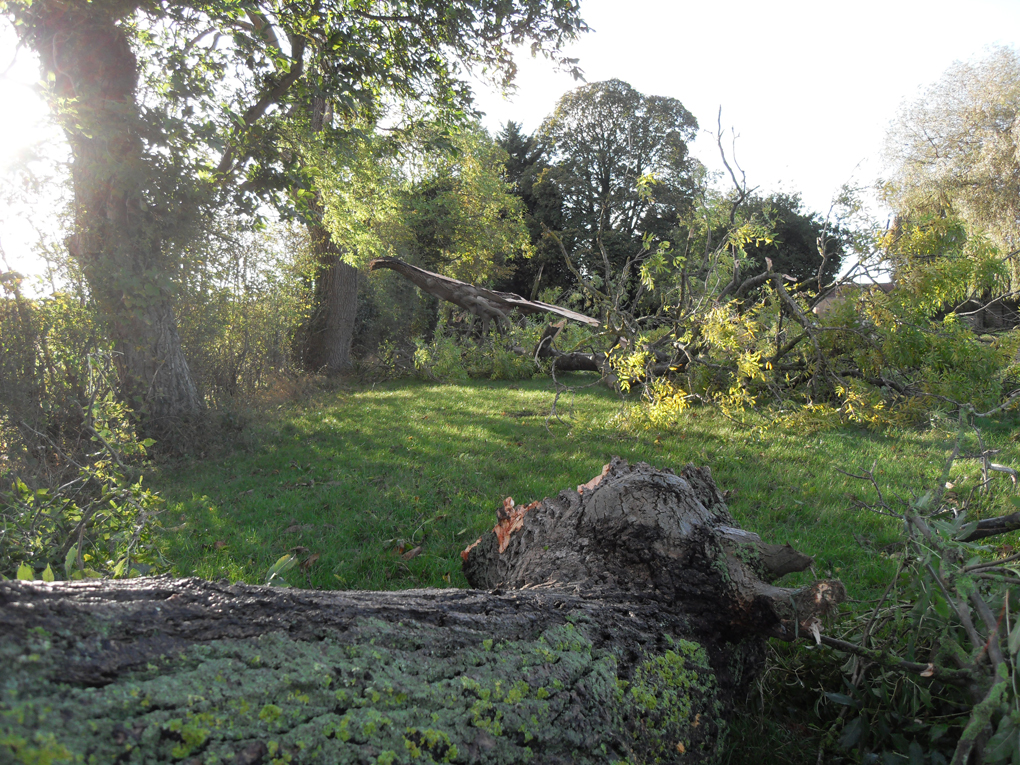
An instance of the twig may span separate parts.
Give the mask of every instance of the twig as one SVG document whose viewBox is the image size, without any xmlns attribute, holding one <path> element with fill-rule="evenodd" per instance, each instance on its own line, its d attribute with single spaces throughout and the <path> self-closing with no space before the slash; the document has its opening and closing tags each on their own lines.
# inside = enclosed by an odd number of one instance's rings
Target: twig
<svg viewBox="0 0 1020 765">
<path fill-rule="evenodd" d="M 935 678 L 943 682 L 963 687 L 970 684 L 973 679 L 973 673 L 968 669 L 954 670 L 938 666 L 933 663 L 922 664 L 915 662 L 910 662 L 880 650 L 871 649 L 826 635 L 821 635 L 822 643 L 831 647 L 857 655 L 886 667 Z"/>
</svg>

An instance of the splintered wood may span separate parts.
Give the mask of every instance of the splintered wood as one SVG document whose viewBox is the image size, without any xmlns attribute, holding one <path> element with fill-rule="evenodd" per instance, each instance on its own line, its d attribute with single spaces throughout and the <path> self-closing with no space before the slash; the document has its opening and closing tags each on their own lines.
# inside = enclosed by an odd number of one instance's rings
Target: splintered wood
<svg viewBox="0 0 1020 765">
<path fill-rule="evenodd" d="M 523 507 L 516 506 L 512 497 L 508 497 L 503 500 L 503 506 L 497 512 L 497 523 L 492 530 L 498 541 L 498 552 L 502 554 L 510 543 L 511 535 L 522 527 L 525 514 L 541 504 L 541 500 L 537 500 Z M 586 483 L 577 487 L 578 494 L 593 490 L 610 471 L 611 463 L 606 463 L 601 472 Z M 466 561 L 470 552 L 482 540 L 480 538 L 461 552 L 462 560 Z"/>
</svg>

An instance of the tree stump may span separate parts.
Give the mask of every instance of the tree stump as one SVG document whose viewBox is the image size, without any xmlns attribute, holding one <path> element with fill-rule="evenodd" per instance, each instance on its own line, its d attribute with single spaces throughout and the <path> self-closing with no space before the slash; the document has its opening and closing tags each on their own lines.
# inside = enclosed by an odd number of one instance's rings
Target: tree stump
<svg viewBox="0 0 1020 765">
<path fill-rule="evenodd" d="M 130 763 L 591 763 L 712 762 L 721 754 L 731 702 L 761 665 L 765 637 L 818 634 L 820 617 L 845 596 L 838 581 L 791 591 L 768 583 L 776 574 L 805 568 L 811 560 L 788 547 L 765 546 L 756 535 L 737 529 L 707 469 L 687 467 L 679 475 L 614 459 L 598 477 L 580 488 L 521 508 L 506 500 L 494 528 L 462 554 L 471 589 L 317 593 L 163 577 L 113 581 L 0 583 L 0 761 Z"/>
</svg>

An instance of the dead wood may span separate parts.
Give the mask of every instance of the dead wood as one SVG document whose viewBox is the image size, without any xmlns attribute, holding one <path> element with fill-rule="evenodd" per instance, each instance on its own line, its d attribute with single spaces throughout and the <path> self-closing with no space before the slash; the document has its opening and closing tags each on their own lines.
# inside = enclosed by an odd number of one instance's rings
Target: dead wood
<svg viewBox="0 0 1020 765">
<path fill-rule="evenodd" d="M 1004 516 L 979 520 L 974 530 L 960 541 L 971 542 L 1020 529 L 1020 511 Z"/>
<path fill-rule="evenodd" d="M 764 545 L 756 535 L 737 528 L 708 470 L 687 467 L 678 474 L 616 459 L 584 486 L 520 508 L 507 498 L 494 527 L 462 555 L 471 590 L 416 590 L 401 592 L 317 592 L 168 578 L 75 582 L 0 582 L 0 672 L 5 677 L 4 715 L 0 715 L 0 755 L 27 761 L 78 757 L 103 762 L 249 762 L 340 763 L 421 761 L 591 763 L 628 759 L 632 762 L 707 762 L 720 755 L 727 710 L 762 663 L 764 637 L 817 634 L 820 618 L 845 596 L 840 582 L 820 582 L 800 590 L 775 587 L 768 580 L 811 563 L 791 548 Z"/>
<path fill-rule="evenodd" d="M 632 466 L 617 458 L 605 467 L 604 474 L 583 487 L 518 509 L 509 498 L 496 527 L 463 553 L 465 574 L 473 587 L 501 590 L 545 586 L 567 587 L 577 592 L 616 597 L 620 594 L 658 601 L 666 611 L 683 614 L 693 633 L 708 640 L 738 641 L 749 635 L 767 635 L 790 639 L 814 618 L 825 614 L 846 595 L 840 582 L 823 582 L 795 591 L 766 583 L 786 573 L 807 569 L 813 560 L 788 546 L 765 545 L 757 535 L 737 528 L 707 468 L 685 467 L 679 475 L 641 463 Z"/>
<path fill-rule="evenodd" d="M 513 309 L 525 314 L 548 313 L 595 327 L 600 327 L 600 320 L 551 304 L 526 299 L 517 294 L 497 291 L 478 286 L 418 268 L 399 259 L 390 257 L 379 257 L 369 262 L 369 269 L 373 271 L 382 268 L 393 270 L 412 282 L 422 290 L 443 300 L 454 304 L 480 318 L 486 326 L 490 320 L 500 324 L 506 321 Z"/>
</svg>

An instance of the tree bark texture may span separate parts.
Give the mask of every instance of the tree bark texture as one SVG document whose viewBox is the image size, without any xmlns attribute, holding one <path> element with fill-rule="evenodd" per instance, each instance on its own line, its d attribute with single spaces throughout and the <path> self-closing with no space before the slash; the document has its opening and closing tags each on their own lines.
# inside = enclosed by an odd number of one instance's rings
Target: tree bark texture
<svg viewBox="0 0 1020 765">
<path fill-rule="evenodd" d="M 0 756 L 16 762 L 355 763 L 437 762 L 510 763 L 712 762 L 722 754 L 730 701 L 761 665 L 764 635 L 808 634 L 819 617 L 843 596 L 839 582 L 822 582 L 797 591 L 773 586 L 760 539 L 736 528 L 707 470 L 686 468 L 680 475 L 614 460 L 598 478 L 575 490 L 518 509 L 508 497 L 494 529 L 463 553 L 472 589 L 326 593 L 165 578 L 65 583 L 0 582 Z M 807 558 L 775 546 L 782 567 L 803 567 Z"/>
<path fill-rule="evenodd" d="M 305 367 L 312 371 L 339 374 L 350 371 L 352 367 L 351 351 L 356 319 L 359 270 L 342 260 L 342 253 L 325 227 L 319 223 L 308 226 L 316 259 L 316 278 L 313 303 L 316 308 L 305 331 Z"/>
<path fill-rule="evenodd" d="M 162 258 L 166 232 L 181 220 L 152 199 L 160 185 L 151 160 L 145 153 L 136 98 L 139 65 L 121 24 L 136 10 L 136 1 L 77 3 L 42 0 L 29 5 L 13 4 L 20 35 L 40 56 L 44 77 L 52 81 L 53 110 L 68 140 L 72 153 L 75 229 L 68 241 L 70 253 L 80 264 L 114 342 L 124 398 L 146 414 L 147 427 L 158 434 L 172 428 L 174 421 L 201 411 L 202 402 L 182 351 L 170 297 L 171 283 Z"/>
</svg>

